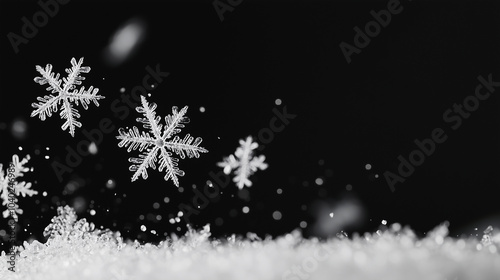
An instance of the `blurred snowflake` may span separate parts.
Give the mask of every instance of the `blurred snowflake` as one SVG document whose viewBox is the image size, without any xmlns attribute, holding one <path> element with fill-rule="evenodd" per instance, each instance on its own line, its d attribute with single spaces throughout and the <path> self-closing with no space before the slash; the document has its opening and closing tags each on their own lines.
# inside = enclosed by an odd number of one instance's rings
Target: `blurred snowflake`
<svg viewBox="0 0 500 280">
<path fill-rule="evenodd" d="M 27 155 L 21 162 L 16 154 L 12 156 L 12 161 L 4 172 L 2 164 L 0 164 L 0 197 L 2 201 L 2 205 L 9 207 L 3 213 L 3 217 L 7 218 L 10 214 L 16 222 L 18 219 L 17 214 L 23 214 L 23 210 L 19 207 L 17 203 L 19 195 L 26 196 L 32 196 L 38 194 L 38 192 L 31 189 L 32 183 L 20 182 L 19 183 L 18 178 L 23 177 L 25 173 L 29 171 L 30 169 L 24 166 L 29 160 L 31 156 Z"/>
<path fill-rule="evenodd" d="M 265 156 L 261 155 L 258 157 L 254 157 L 253 151 L 258 147 L 258 143 L 254 142 L 251 136 L 248 136 L 246 140 L 241 139 L 239 142 L 241 147 L 238 147 L 234 155 L 229 156 L 224 158 L 222 162 L 217 163 L 218 166 L 223 168 L 225 174 L 229 175 L 233 169 L 235 176 L 233 180 L 237 185 L 239 189 L 243 189 L 244 185 L 248 187 L 252 186 L 252 182 L 248 179 L 250 175 L 254 174 L 258 169 L 264 170 L 269 166 L 265 162 Z"/>
</svg>

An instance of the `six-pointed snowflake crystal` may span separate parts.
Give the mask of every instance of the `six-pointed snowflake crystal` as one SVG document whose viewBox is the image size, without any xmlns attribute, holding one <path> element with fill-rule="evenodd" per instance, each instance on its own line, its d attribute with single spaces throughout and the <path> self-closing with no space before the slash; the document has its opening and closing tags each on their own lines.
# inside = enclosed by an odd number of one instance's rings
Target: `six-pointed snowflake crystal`
<svg viewBox="0 0 500 280">
<path fill-rule="evenodd" d="M 63 131 L 69 128 L 70 135 L 74 136 L 75 131 L 75 127 L 80 127 L 83 125 L 77 120 L 80 116 L 76 108 L 73 107 L 72 102 L 74 102 L 77 106 L 80 102 L 83 107 L 86 111 L 91 101 L 97 106 L 99 106 L 98 100 L 105 97 L 97 95 L 99 89 L 92 86 L 86 91 L 83 85 L 79 90 L 75 87 L 81 84 L 85 78 L 80 76 L 81 73 L 89 73 L 91 68 L 87 66 L 82 66 L 83 57 L 77 62 L 73 57 L 71 60 L 72 67 L 66 69 L 68 77 L 60 79 L 60 75 L 52 73 L 52 64 L 47 64 L 45 68 L 37 65 L 36 70 L 43 76 L 34 78 L 35 82 L 41 85 L 47 84 L 49 85 L 46 90 L 52 93 L 57 93 L 57 95 L 50 94 L 43 97 L 37 97 L 38 103 L 32 103 L 32 107 L 36 109 L 31 113 L 31 117 L 38 115 L 42 121 L 51 116 L 53 112 L 58 111 L 58 106 L 61 105 L 61 110 L 60 114 L 61 118 L 66 120 L 61 127 Z"/>
<path fill-rule="evenodd" d="M 225 157 L 222 162 L 217 163 L 218 166 L 223 168 L 226 175 L 230 174 L 233 169 L 236 176 L 232 179 L 237 185 L 240 190 L 245 186 L 249 187 L 252 186 L 252 182 L 247 178 L 259 169 L 264 170 L 269 166 L 264 162 L 266 156 L 262 155 L 258 157 L 254 157 L 253 152 L 258 146 L 257 142 L 253 142 L 252 136 L 248 136 L 246 141 L 242 139 L 239 141 L 240 145 L 237 149 L 234 155 L 230 155 L 229 157 Z"/>
<path fill-rule="evenodd" d="M 17 201 L 18 195 L 27 196 L 32 196 L 38 194 L 38 192 L 31 189 L 31 183 L 19 182 L 17 178 L 23 177 L 25 173 L 29 171 L 29 168 L 24 166 L 30 159 L 29 155 L 25 157 L 22 161 L 19 161 L 19 157 L 17 155 L 13 155 L 11 164 L 7 167 L 5 171 L 2 168 L 2 164 L 0 164 L 0 196 L 3 206 L 8 207 L 3 213 L 3 217 L 6 218 L 10 215 L 17 221 L 17 214 L 23 214 L 23 210 L 18 206 Z M 9 187 L 9 180 L 13 183 Z M 16 194 L 13 198 L 12 194 Z"/>
<path fill-rule="evenodd" d="M 137 118 L 138 122 L 143 123 L 143 127 L 150 132 L 140 132 L 135 126 L 127 131 L 120 127 L 117 139 L 121 140 L 118 145 L 120 147 L 127 147 L 128 152 L 138 149 L 141 153 L 138 158 L 129 157 L 129 161 L 133 163 L 128 170 L 135 172 L 132 177 L 133 182 L 140 176 L 144 179 L 148 178 L 147 168 L 156 169 L 157 155 L 159 155 L 159 164 L 158 171 L 166 170 L 165 181 L 172 180 L 177 187 L 179 187 L 178 176 L 183 176 L 185 172 L 178 168 L 178 159 L 171 156 L 173 151 L 183 160 L 186 155 L 190 158 L 194 157 L 198 158 L 200 154 L 209 152 L 204 148 L 198 146 L 202 141 L 201 137 L 194 138 L 188 134 L 182 139 L 178 136 L 172 137 L 181 131 L 185 124 L 189 122 L 189 118 L 185 116 L 188 108 L 187 105 L 179 111 L 177 107 L 172 107 L 172 115 L 165 116 L 165 128 L 160 122 L 161 118 L 155 114 L 155 110 L 157 105 L 154 103 L 149 104 L 144 96 L 141 96 L 141 100 L 142 106 L 137 106 L 136 111 L 144 115 L 144 118 Z"/>
</svg>

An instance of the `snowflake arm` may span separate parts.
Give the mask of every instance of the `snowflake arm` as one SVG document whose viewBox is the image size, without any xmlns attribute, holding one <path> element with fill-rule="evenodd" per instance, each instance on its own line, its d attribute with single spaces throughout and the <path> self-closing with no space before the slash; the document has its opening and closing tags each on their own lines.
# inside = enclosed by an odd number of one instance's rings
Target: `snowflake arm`
<svg viewBox="0 0 500 280">
<path fill-rule="evenodd" d="M 141 95 L 141 106 L 137 107 L 136 111 L 145 117 L 135 119 L 150 132 L 141 132 L 135 126 L 127 131 L 122 128 L 119 129 L 119 134 L 116 138 L 120 140 L 118 147 L 127 147 L 128 152 L 138 149 L 142 151 L 146 149 L 138 158 L 129 158 L 129 161 L 135 164 L 130 166 L 129 170 L 134 172 L 132 178 L 132 182 L 141 177 L 144 179 L 148 179 L 147 168 L 156 169 L 157 155 L 159 158 L 158 172 L 165 170 L 165 181 L 172 180 L 175 186 L 179 187 L 179 183 L 178 176 L 182 176 L 186 173 L 178 168 L 178 159 L 171 156 L 175 153 L 182 159 L 186 157 L 193 158 L 199 158 L 200 154 L 208 152 L 205 148 L 199 146 L 203 139 L 199 137 L 195 138 L 187 134 L 182 140 L 178 135 L 169 140 L 173 135 L 179 133 L 184 126 L 190 120 L 185 116 L 188 106 L 184 107 L 179 113 L 176 106 L 172 108 L 172 115 L 169 115 L 165 118 L 166 126 L 161 125 L 161 117 L 157 116 L 155 110 L 158 106 L 154 103 L 148 103 L 145 97 Z"/>
<path fill-rule="evenodd" d="M 156 139 L 160 138 L 162 126 L 160 123 L 161 118 L 158 116 L 156 116 L 155 110 L 158 104 L 154 103 L 149 104 L 144 96 L 141 96 L 141 100 L 142 106 L 137 106 L 136 111 L 143 114 L 146 118 L 137 118 L 136 120 L 141 123 L 143 123 L 143 127 L 146 129 L 149 129 Z"/>
<path fill-rule="evenodd" d="M 194 137 L 190 136 L 190 134 L 186 134 L 186 136 L 181 140 L 180 136 L 175 136 L 173 140 L 165 143 L 165 146 L 180 156 L 181 159 L 185 159 L 186 153 L 189 158 L 199 158 L 200 154 L 198 153 L 207 153 L 207 150 L 198 146 L 202 142 L 202 138 L 198 137 L 193 141 Z"/>
<path fill-rule="evenodd" d="M 129 167 L 129 170 L 135 172 L 132 177 L 132 182 L 138 179 L 140 175 L 145 181 L 148 177 L 147 170 L 148 166 L 154 169 L 156 168 L 155 161 L 156 163 L 156 155 L 158 151 L 158 147 L 155 147 L 139 155 L 139 158 L 135 158 L 133 157 L 129 158 L 129 162 L 134 163 L 134 164 Z"/>
<path fill-rule="evenodd" d="M 67 78 L 63 78 L 64 84 L 64 91 L 66 92 L 70 90 L 75 88 L 76 85 L 81 85 L 82 81 L 85 80 L 85 77 L 81 77 L 79 73 L 89 73 L 91 69 L 90 67 L 86 66 L 82 66 L 83 60 L 83 56 L 77 63 L 75 58 L 72 58 L 71 61 L 72 67 L 66 69 L 66 73 L 68 73 L 68 77 Z"/>
<path fill-rule="evenodd" d="M 72 107 L 71 102 L 74 102 L 77 106 L 81 103 L 86 111 L 91 101 L 97 106 L 99 106 L 98 100 L 105 98 L 97 94 L 99 89 L 92 86 L 87 90 L 83 87 L 77 90 L 75 85 L 81 85 L 85 78 L 80 76 L 81 73 L 90 73 L 90 67 L 82 66 L 83 58 L 76 62 L 75 57 L 71 59 L 72 68 L 65 69 L 69 76 L 60 80 L 60 75 L 52 72 L 52 65 L 48 63 L 44 69 L 40 66 L 36 66 L 36 70 L 41 74 L 41 77 L 35 77 L 34 81 L 41 85 L 49 84 L 46 90 L 52 93 L 57 93 L 58 95 L 51 94 L 37 98 L 38 103 L 32 103 L 32 107 L 36 109 L 31 113 L 31 117 L 39 116 L 43 122 L 47 116 L 51 117 L 52 113 L 58 111 L 58 107 L 62 102 L 62 107 L 60 117 L 66 120 L 61 127 L 63 131 L 69 128 L 70 135 L 74 136 L 75 128 L 83 125 L 76 119 L 80 117 L 77 109 Z"/>
<path fill-rule="evenodd" d="M 184 124 L 189 123 L 190 119 L 184 115 L 187 113 L 188 106 L 183 107 L 179 113 L 178 111 L 178 107 L 174 106 L 172 108 L 172 115 L 168 115 L 165 117 L 166 127 L 165 131 L 162 137 L 165 140 L 178 133 L 182 130 L 181 129 L 185 127 Z"/>
<path fill-rule="evenodd" d="M 233 169 L 235 176 L 233 180 L 237 185 L 239 189 L 252 186 L 252 183 L 249 179 L 250 176 L 255 173 L 258 169 L 265 170 L 268 166 L 265 162 L 265 156 L 254 157 L 253 152 L 258 146 L 257 142 L 253 142 L 252 136 L 248 136 L 246 140 L 239 140 L 240 145 L 237 149 L 234 155 L 229 156 L 224 158 L 223 161 L 216 164 L 223 169 L 225 174 L 229 175 Z"/>
<path fill-rule="evenodd" d="M 175 186 L 179 187 L 179 183 L 178 178 L 177 176 L 181 176 L 181 177 L 185 175 L 185 172 L 179 169 L 178 166 L 178 159 L 170 157 L 173 155 L 164 148 L 161 148 L 161 154 L 159 170 L 161 172 L 162 172 L 164 168 L 166 170 L 166 174 L 164 178 L 165 181 L 172 180 Z"/>
</svg>

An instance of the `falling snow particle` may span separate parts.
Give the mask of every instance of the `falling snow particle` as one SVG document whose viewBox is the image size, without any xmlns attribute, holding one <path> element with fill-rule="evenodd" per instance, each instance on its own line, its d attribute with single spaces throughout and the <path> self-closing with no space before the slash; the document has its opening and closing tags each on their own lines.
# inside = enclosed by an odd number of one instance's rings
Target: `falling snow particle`
<svg viewBox="0 0 500 280">
<path fill-rule="evenodd" d="M 199 108 L 200 112 L 203 113 L 205 112 L 205 106 L 204 108 L 203 106 Z"/>
<path fill-rule="evenodd" d="M 372 167 L 371 164 L 366 164 L 365 167 L 366 170 L 371 170 Z"/>
<path fill-rule="evenodd" d="M 245 206 L 242 208 L 242 212 L 246 214 L 247 213 L 249 213 L 249 209 L 250 211 L 249 207 Z"/>
<path fill-rule="evenodd" d="M 90 209 L 90 215 L 93 216 L 97 213 L 96 212 L 93 208 L 91 211 Z"/>
<path fill-rule="evenodd" d="M 282 217 L 282 215 L 280 211 L 274 211 L 272 215 L 273 217 L 273 219 L 278 220 L 280 220 Z"/>
<path fill-rule="evenodd" d="M 116 183 L 114 179 L 108 179 L 106 183 L 106 187 L 109 189 L 114 189 L 116 185 Z"/>
<path fill-rule="evenodd" d="M 280 188 L 277 189 L 277 194 L 282 194 L 283 192 L 284 191 Z"/>
<path fill-rule="evenodd" d="M 97 154 L 98 150 L 97 145 L 96 146 L 95 142 L 92 142 L 88 147 L 88 151 L 92 154 L 94 155 Z"/>
<path fill-rule="evenodd" d="M 334 214 L 332 211 L 329 215 L 332 219 L 334 215 Z"/>
<path fill-rule="evenodd" d="M 387 221 L 385 220 L 383 220 L 380 222 L 384 225 L 388 224 L 387 223 Z"/>
<path fill-rule="evenodd" d="M 141 228 L 141 231 L 145 232 L 147 229 L 145 225 L 141 225 L 140 230 Z"/>
<path fill-rule="evenodd" d="M 323 185 L 323 179 L 321 178 L 316 178 L 315 183 L 319 186 Z"/>
<path fill-rule="evenodd" d="M 300 227 L 302 228 L 306 228 L 307 226 L 307 222 L 303 221 L 300 222 Z"/>
</svg>

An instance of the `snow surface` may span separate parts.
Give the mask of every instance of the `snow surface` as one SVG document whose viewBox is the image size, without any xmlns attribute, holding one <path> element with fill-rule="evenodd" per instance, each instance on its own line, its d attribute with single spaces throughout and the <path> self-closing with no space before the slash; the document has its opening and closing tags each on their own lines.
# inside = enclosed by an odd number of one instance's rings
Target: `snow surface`
<svg viewBox="0 0 500 280">
<path fill-rule="evenodd" d="M 500 234 L 498 230 L 485 232 L 482 239 L 448 237 L 448 224 L 444 223 L 427 234 L 425 238 L 419 238 L 408 228 L 395 224 L 371 234 L 357 235 L 350 237 L 341 234 L 328 240 L 304 239 L 298 231 L 273 239 L 269 237 L 263 240 L 250 232 L 246 238 L 232 236 L 224 240 L 211 239 L 209 225 L 198 231 L 191 230 L 181 237 L 174 235 L 157 245 L 147 244 L 141 245 L 137 242 L 123 242 L 118 233 L 99 231 L 95 234 L 85 229 L 82 234 L 58 235 L 51 238 L 44 244 L 37 241 L 25 242 L 17 256 L 14 273 L 7 269 L 11 266 L 5 261 L 0 261 L 0 279 L 38 279 L 42 280 L 73 279 L 149 279 L 153 280 L 176 279 L 256 279 L 260 280 L 271 279 L 357 279 L 456 280 L 500 280 Z M 1 258 L 6 260 L 9 256 L 2 252 Z"/>
</svg>

